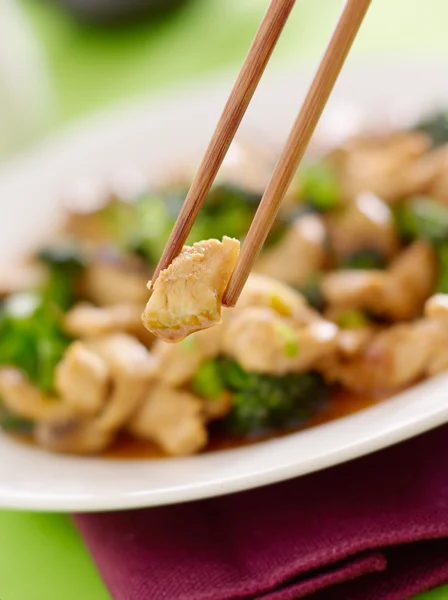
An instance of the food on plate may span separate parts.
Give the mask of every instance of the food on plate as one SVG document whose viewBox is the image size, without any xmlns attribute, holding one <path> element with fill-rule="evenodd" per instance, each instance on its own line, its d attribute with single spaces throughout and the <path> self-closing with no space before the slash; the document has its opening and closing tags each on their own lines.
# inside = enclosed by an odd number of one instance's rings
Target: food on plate
<svg viewBox="0 0 448 600">
<path fill-rule="evenodd" d="M 448 369 L 448 140 L 446 118 L 443 114 L 428 118 L 408 130 L 361 133 L 322 155 L 309 158 L 300 169 L 252 274 L 234 308 L 221 307 L 221 298 L 270 172 L 244 151 L 244 166 L 236 159 L 212 188 L 183 251 L 156 281 L 148 304 L 148 283 L 171 231 L 188 186 L 188 178 L 180 178 L 132 198 L 111 194 L 90 210 L 69 210 L 63 229 L 13 275 L 11 264 L 0 288 L 0 427 L 53 452 L 90 454 L 108 451 L 127 439 L 176 457 L 208 450 L 218 439 L 233 443 L 255 441 L 317 423 L 337 413 L 342 398 L 376 401 Z M 142 312 L 146 324 L 163 339 L 158 339 L 142 325 Z"/>
<path fill-rule="evenodd" d="M 224 292 L 239 255 L 239 241 L 224 236 L 222 242 L 213 239 L 195 243 L 191 247 L 185 246 L 182 251 L 166 269 L 162 271 L 152 287 L 151 295 L 143 315 L 143 323 L 150 332 L 166 341 L 180 341 L 190 334 L 205 329 L 221 322 L 221 305 Z"/>
</svg>

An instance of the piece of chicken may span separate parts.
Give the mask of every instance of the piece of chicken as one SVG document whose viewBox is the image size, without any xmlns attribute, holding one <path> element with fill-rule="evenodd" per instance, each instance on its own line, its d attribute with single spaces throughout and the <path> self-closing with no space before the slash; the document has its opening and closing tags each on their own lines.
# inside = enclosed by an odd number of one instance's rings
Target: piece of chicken
<svg viewBox="0 0 448 600">
<path fill-rule="evenodd" d="M 65 404 L 72 408 L 75 413 L 88 416 L 94 416 L 103 408 L 110 390 L 110 373 L 107 363 L 96 353 L 80 341 L 74 341 L 66 351 L 63 358 L 55 368 L 55 387 L 59 396 L 63 398 Z"/>
<path fill-rule="evenodd" d="M 331 248 L 336 258 L 340 260 L 362 250 L 375 250 L 385 258 L 389 258 L 396 253 L 398 246 L 398 241 L 390 207 L 372 193 L 366 192 L 359 195 L 356 199 L 341 210 L 330 214 L 327 220 Z"/>
<path fill-rule="evenodd" d="M 139 259 L 130 256 L 126 257 L 103 253 L 94 260 L 86 267 L 82 280 L 83 295 L 98 306 L 109 306 L 117 304 L 130 304 L 144 306 L 147 299 L 146 285 L 148 278 L 148 271 Z"/>
<path fill-rule="evenodd" d="M 143 399 L 156 372 L 156 360 L 143 345 L 134 338 L 125 334 L 115 334 L 86 341 L 76 341 L 67 350 L 62 360 L 57 366 L 55 379 L 61 406 L 65 408 L 66 413 L 46 424 L 41 419 L 36 430 L 36 436 L 39 444 L 49 449 L 61 452 L 83 453 L 96 452 L 110 445 L 120 428 L 124 426 L 131 417 Z"/>
<path fill-rule="evenodd" d="M 448 365 L 448 296 L 438 295 L 428 300 L 425 306 L 425 316 L 417 321 L 395 325 L 373 334 L 366 338 L 355 354 L 347 355 L 339 352 L 322 364 L 322 371 L 327 379 L 338 382 L 349 389 L 359 392 L 394 392 L 424 377 L 433 375 L 447 369 Z"/>
<path fill-rule="evenodd" d="M 387 271 L 375 270 L 342 270 L 329 273 L 322 280 L 322 292 L 329 305 L 333 307 L 352 308 L 366 310 L 374 314 L 387 317 L 394 320 L 405 320 L 413 318 L 420 314 L 426 299 L 434 289 L 437 275 L 437 260 L 435 251 L 432 245 L 426 242 L 420 241 L 414 243 L 402 252 L 392 263 Z"/>
<path fill-rule="evenodd" d="M 322 319 L 313 320 L 307 324 L 299 324 L 290 318 L 282 317 L 269 308 L 259 307 L 249 307 L 237 314 L 230 322 L 223 335 L 223 352 L 237 361 L 245 370 L 278 375 L 293 371 L 308 371 L 320 360 L 334 351 L 337 341 L 337 326 Z"/>
<path fill-rule="evenodd" d="M 137 337 L 146 347 L 150 347 L 154 341 L 154 337 L 142 326 L 141 316 L 143 304 L 116 304 L 109 306 L 98 307 L 86 302 L 82 302 L 77 304 L 64 315 L 63 322 L 63 327 L 66 333 L 75 338 L 86 339 L 113 333 L 124 332 Z"/>
<path fill-rule="evenodd" d="M 161 272 L 153 287 L 152 293 L 143 315 L 143 323 L 153 334 L 166 341 L 172 342 L 181 340 L 193 332 L 208 328 L 221 322 L 221 305 L 224 292 L 239 255 L 239 241 L 224 236 L 222 242 L 213 239 L 196 243 L 190 247 L 186 246 L 178 257 L 176 257 L 168 268 Z"/>
<path fill-rule="evenodd" d="M 268 276 L 259 274 L 251 274 L 248 279 L 246 284 L 243 289 L 236 305 L 232 312 L 236 313 L 248 307 L 263 307 L 270 308 L 280 315 L 293 318 L 297 323 L 306 323 L 313 319 L 319 318 L 319 314 L 309 307 L 303 295 L 298 292 L 288 285 L 282 282 Z"/>
<path fill-rule="evenodd" d="M 163 384 L 159 384 L 152 388 L 129 424 L 128 429 L 134 436 L 154 441 L 169 454 L 179 456 L 197 453 L 207 444 L 208 434 L 205 424 L 205 417 L 203 411 L 203 404 L 200 399 L 189 392 L 168 387 Z"/>
<path fill-rule="evenodd" d="M 45 394 L 29 381 L 23 373 L 17 369 L 12 367 L 4 367 L 0 369 L 0 396 L 7 409 L 13 413 L 25 419 L 45 423 L 53 423 L 73 417 L 73 410 L 54 396 L 49 396 Z"/>
<path fill-rule="evenodd" d="M 157 340 L 152 349 L 152 353 L 157 361 L 156 373 L 159 380 L 170 386 L 180 386 L 185 384 L 190 381 L 197 371 L 200 365 L 204 360 L 216 357 L 219 353 L 221 348 L 222 324 L 217 326 L 203 331 L 197 332 L 177 344 L 168 343 L 161 340 Z"/>
<path fill-rule="evenodd" d="M 326 258 L 326 230 L 320 216 L 312 214 L 297 218 L 285 233 L 282 239 L 274 245 L 265 249 L 256 263 L 254 272 L 273 277 L 290 284 L 300 285 L 305 283 L 315 272 L 323 268 Z"/>
<path fill-rule="evenodd" d="M 369 136 L 365 138 L 354 138 L 348 141 L 345 146 L 338 149 L 327 158 L 338 168 L 344 197 L 353 200 L 361 193 L 369 191 L 377 195 L 387 202 L 399 200 L 408 195 L 421 193 L 431 180 L 437 170 L 433 160 L 428 161 L 428 156 L 427 152 L 432 142 L 425 134 L 418 132 L 399 132 L 383 136 Z"/>
</svg>

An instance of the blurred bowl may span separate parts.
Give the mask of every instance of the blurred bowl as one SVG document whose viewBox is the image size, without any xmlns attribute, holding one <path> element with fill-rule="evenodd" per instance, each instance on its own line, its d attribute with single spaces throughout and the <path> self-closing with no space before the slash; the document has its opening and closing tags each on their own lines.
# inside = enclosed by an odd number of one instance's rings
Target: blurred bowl
<svg viewBox="0 0 448 600">
<path fill-rule="evenodd" d="M 70 10 L 75 16 L 81 19 L 96 23 L 115 23 L 143 16 L 153 16 L 161 14 L 186 3 L 189 0 L 59 0 L 59 3 Z"/>
</svg>

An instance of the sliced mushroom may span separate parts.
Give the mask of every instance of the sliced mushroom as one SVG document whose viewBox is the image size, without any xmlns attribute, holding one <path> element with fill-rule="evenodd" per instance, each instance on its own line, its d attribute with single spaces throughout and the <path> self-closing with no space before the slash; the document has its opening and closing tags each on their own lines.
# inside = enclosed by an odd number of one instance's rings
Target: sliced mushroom
<svg viewBox="0 0 448 600">
<path fill-rule="evenodd" d="M 35 429 L 34 434 L 37 443 L 40 446 L 54 452 L 76 454 L 88 454 L 101 452 L 111 445 L 116 435 L 115 431 L 105 431 L 104 429 L 98 428 L 94 422 L 81 420 L 82 419 L 73 418 L 53 423 L 48 423 L 42 422 L 38 423 Z"/>
</svg>

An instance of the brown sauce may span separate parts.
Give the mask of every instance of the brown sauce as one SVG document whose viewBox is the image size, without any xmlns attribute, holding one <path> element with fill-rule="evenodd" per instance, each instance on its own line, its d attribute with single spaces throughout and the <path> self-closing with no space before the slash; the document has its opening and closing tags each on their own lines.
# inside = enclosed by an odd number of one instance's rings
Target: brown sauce
<svg viewBox="0 0 448 600">
<path fill-rule="evenodd" d="M 299 427 L 294 431 L 299 431 L 355 413 L 386 399 L 386 395 L 366 395 L 356 394 L 343 390 L 337 390 L 324 410 L 318 415 L 309 421 L 305 426 Z M 107 458 L 132 459 L 164 458 L 166 456 L 162 450 L 152 443 L 134 438 L 128 434 L 121 434 L 113 445 L 101 455 Z M 212 433 L 209 443 L 203 452 L 218 451 L 255 444 L 265 440 L 290 434 L 292 430 L 276 432 L 263 438 L 238 438 L 227 435 Z"/>
</svg>

